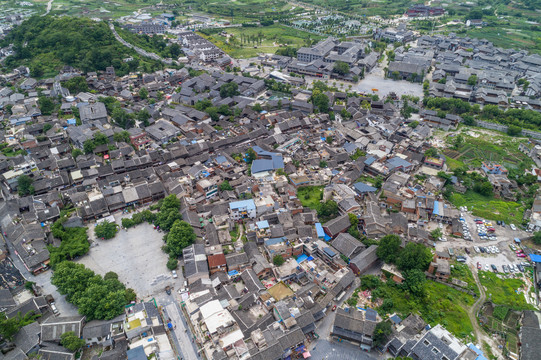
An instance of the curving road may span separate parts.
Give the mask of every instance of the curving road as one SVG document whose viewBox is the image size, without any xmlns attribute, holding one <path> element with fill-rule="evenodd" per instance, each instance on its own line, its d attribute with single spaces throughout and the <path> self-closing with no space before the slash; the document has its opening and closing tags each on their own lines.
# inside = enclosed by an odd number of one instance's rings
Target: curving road
<svg viewBox="0 0 541 360">
<path fill-rule="evenodd" d="M 52 4 L 54 0 L 49 0 L 47 4 L 46 13 L 45 13 L 41 16 L 45 16 L 50 12 L 52 8 Z"/>
<path fill-rule="evenodd" d="M 116 31 L 115 26 L 111 23 L 110 22 L 109 26 L 117 40 L 127 47 L 130 48 L 134 49 L 138 54 L 164 63 L 168 65 L 172 65 L 174 61 L 161 58 L 161 57 L 154 53 L 148 52 L 130 43 L 129 43 L 122 38 L 120 36 Z"/>
</svg>

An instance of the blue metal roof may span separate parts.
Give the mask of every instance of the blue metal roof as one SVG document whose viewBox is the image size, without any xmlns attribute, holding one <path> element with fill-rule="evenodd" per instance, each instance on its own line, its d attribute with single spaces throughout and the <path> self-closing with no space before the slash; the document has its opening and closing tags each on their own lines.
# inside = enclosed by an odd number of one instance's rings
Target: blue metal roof
<svg viewBox="0 0 541 360">
<path fill-rule="evenodd" d="M 537 263 L 541 263 L 541 255 L 529 254 L 529 256 L 531 260 L 532 261 Z"/>
<path fill-rule="evenodd" d="M 257 207 L 255 207 L 255 203 L 253 199 L 247 199 L 249 200 L 244 200 L 232 202 L 229 204 L 229 208 L 232 210 L 238 209 L 241 208 L 245 208 L 248 210 L 253 210 Z"/>
<path fill-rule="evenodd" d="M 321 224 L 322 223 L 316 223 L 315 225 L 318 238 L 323 238 L 325 235 L 325 233 Z"/>
<path fill-rule="evenodd" d="M 377 190 L 378 189 L 362 182 L 358 182 L 353 185 L 356 191 L 360 193 L 376 192 Z"/>
<path fill-rule="evenodd" d="M 277 244 L 284 242 L 284 244 L 287 240 L 287 238 L 285 237 L 280 237 L 276 238 L 271 238 L 267 240 L 265 240 L 265 245 L 269 246 Z"/>
<path fill-rule="evenodd" d="M 335 252 L 333 252 L 330 248 L 326 247 L 322 250 L 331 257 L 334 257 L 336 255 Z"/>
<path fill-rule="evenodd" d="M 387 159 L 387 164 L 390 165 L 391 168 L 402 167 L 408 167 L 412 165 L 412 164 L 405 160 L 399 157 L 395 157 L 388 160 Z"/>
<path fill-rule="evenodd" d="M 370 165 L 376 161 L 376 158 L 371 156 L 372 157 L 367 158 L 364 162 L 365 165 Z"/>
<path fill-rule="evenodd" d="M 257 227 L 260 229 L 265 229 L 270 227 L 268 221 L 266 220 L 262 220 L 264 221 L 260 221 L 256 222 Z"/>
<path fill-rule="evenodd" d="M 298 256 L 296 260 L 298 264 L 302 263 L 303 261 L 307 260 L 308 256 L 304 254 L 303 254 L 299 256 Z"/>
<path fill-rule="evenodd" d="M 219 165 L 220 164 L 227 162 L 227 160 L 225 156 L 221 155 L 220 155 L 216 157 L 216 161 Z"/>
<path fill-rule="evenodd" d="M 231 270 L 233 271 L 229 271 L 228 274 L 229 276 L 233 276 L 238 275 L 238 271 L 236 270 Z"/>
<path fill-rule="evenodd" d="M 436 199 L 434 202 L 434 204 L 433 215 L 440 215 L 439 212 L 439 203 Z"/>
</svg>

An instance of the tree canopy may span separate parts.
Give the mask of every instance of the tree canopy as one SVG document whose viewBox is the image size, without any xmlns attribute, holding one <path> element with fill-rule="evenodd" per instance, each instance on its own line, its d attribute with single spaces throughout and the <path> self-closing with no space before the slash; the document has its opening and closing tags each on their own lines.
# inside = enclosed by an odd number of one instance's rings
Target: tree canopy
<svg viewBox="0 0 541 360">
<path fill-rule="evenodd" d="M 68 218 L 64 216 L 54 222 L 51 228 L 54 237 L 61 240 L 60 244 L 57 248 L 49 244 L 48 249 L 50 253 L 50 258 L 51 266 L 55 267 L 55 265 L 65 260 L 69 260 L 87 253 L 90 247 L 90 245 L 88 241 L 87 228 L 82 227 L 64 228 L 63 224 Z"/>
<path fill-rule="evenodd" d="M 285 261 L 282 255 L 278 254 L 273 257 L 273 264 L 277 266 L 281 266 Z"/>
<path fill-rule="evenodd" d="M 380 240 L 379 245 L 376 251 L 377 256 L 385 262 L 390 263 L 394 262 L 397 258 L 400 250 L 401 240 L 397 235 L 386 235 Z"/>
<path fill-rule="evenodd" d="M 122 75 L 134 70 L 123 59 L 130 57 L 140 58 L 136 52 L 117 41 L 108 26 L 107 22 L 97 22 L 85 17 L 73 17 L 33 16 L 11 31 L 0 44 L 1 48 L 13 42 L 15 52 L 5 60 L 5 66 L 10 69 L 23 65 L 29 66 L 34 77 L 50 76 L 56 74 L 63 65 L 70 65 L 85 72 L 105 70 L 109 66 L 114 66 L 117 74 Z M 153 60 L 143 59 L 148 64 L 152 64 L 153 67 L 161 68 L 161 63 Z"/>
<path fill-rule="evenodd" d="M 169 233 L 165 236 L 166 240 L 166 252 L 172 256 L 180 256 L 184 248 L 190 245 L 195 242 L 196 236 L 193 229 L 191 225 L 184 221 L 176 220 L 172 226 Z"/>
<path fill-rule="evenodd" d="M 349 73 L 350 69 L 349 65 L 346 63 L 342 61 L 337 61 L 336 63 L 335 61 L 333 68 L 333 72 L 337 73 L 341 75 L 346 75 Z"/>
<path fill-rule="evenodd" d="M 220 94 L 221 98 L 232 97 L 239 94 L 238 88 L 238 84 L 234 82 L 230 82 L 220 86 Z"/>
<path fill-rule="evenodd" d="M 34 194 L 33 179 L 30 177 L 26 175 L 21 175 L 17 178 L 17 182 L 18 188 L 17 188 L 19 196 L 25 196 Z"/>
<path fill-rule="evenodd" d="M 400 253 L 397 262 L 399 269 L 404 271 L 409 270 L 416 269 L 422 271 L 426 271 L 432 259 L 432 254 L 431 250 L 422 244 L 415 243 L 409 242 L 405 247 Z"/>
<path fill-rule="evenodd" d="M 84 346 L 85 344 L 85 340 L 81 339 L 72 331 L 68 331 L 68 332 L 63 333 L 60 338 L 60 342 L 62 346 L 69 350 L 74 352 L 78 350 Z"/>
<path fill-rule="evenodd" d="M 133 300 L 133 290 L 128 289 L 117 279 L 109 277 L 106 280 L 81 264 L 65 261 L 60 263 L 55 267 L 55 271 L 51 279 L 51 283 L 56 286 L 58 290 L 61 294 L 66 295 L 66 300 L 77 306 L 80 314 L 86 316 L 88 321 L 95 319 L 109 320 L 123 313 L 125 304 Z"/>
<path fill-rule="evenodd" d="M 108 239 L 109 239 L 113 238 L 116 234 L 118 230 L 118 227 L 116 223 L 113 223 L 106 220 L 95 226 L 95 234 L 97 238 Z"/>
</svg>

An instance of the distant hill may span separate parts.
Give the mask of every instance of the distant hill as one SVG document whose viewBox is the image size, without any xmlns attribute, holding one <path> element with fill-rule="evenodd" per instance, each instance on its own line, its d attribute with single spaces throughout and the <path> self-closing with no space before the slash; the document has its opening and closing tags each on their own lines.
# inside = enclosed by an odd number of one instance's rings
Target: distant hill
<svg viewBox="0 0 541 360">
<path fill-rule="evenodd" d="M 34 16 L 12 30 L 2 42 L 4 47 L 13 42 L 15 49 L 15 54 L 6 59 L 5 65 L 9 70 L 22 65 L 30 67 L 32 77 L 46 77 L 55 75 L 65 65 L 70 65 L 86 72 L 91 71 L 105 70 L 107 66 L 114 66 L 118 76 L 133 71 L 141 66 L 148 71 L 156 69 L 162 66 L 159 62 L 144 58 L 140 58 L 134 51 L 126 47 L 116 40 L 107 23 L 94 21 L 87 18 L 68 17 Z M 134 61 L 124 63 L 123 58 L 134 57 Z"/>
</svg>

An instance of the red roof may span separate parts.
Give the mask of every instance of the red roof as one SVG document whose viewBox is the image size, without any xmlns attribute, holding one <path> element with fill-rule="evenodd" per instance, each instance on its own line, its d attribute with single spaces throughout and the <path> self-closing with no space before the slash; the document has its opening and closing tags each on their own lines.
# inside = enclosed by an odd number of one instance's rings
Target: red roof
<svg viewBox="0 0 541 360">
<path fill-rule="evenodd" d="M 223 254 L 219 254 L 208 256 L 209 269 L 210 268 L 215 268 L 219 266 L 225 266 L 226 264 L 226 259 L 224 254 L 222 253 Z"/>
</svg>

